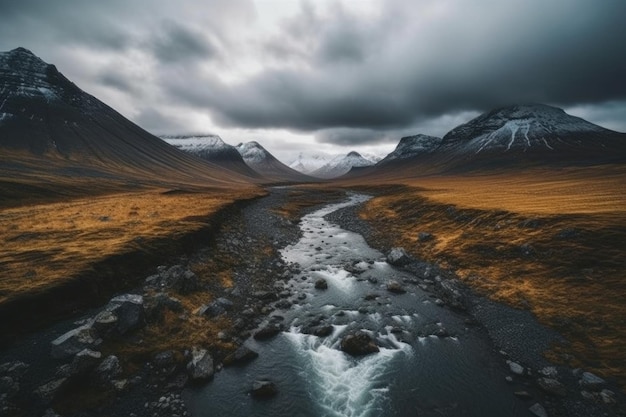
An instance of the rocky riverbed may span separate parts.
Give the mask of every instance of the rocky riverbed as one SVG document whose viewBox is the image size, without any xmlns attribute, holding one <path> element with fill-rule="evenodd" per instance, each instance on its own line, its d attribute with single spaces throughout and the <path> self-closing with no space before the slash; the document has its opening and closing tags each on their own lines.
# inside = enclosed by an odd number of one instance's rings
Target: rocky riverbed
<svg viewBox="0 0 626 417">
<path fill-rule="evenodd" d="M 297 223 L 276 213 L 278 209 L 294 198 L 309 199 L 315 194 L 319 199 L 320 191 L 300 192 L 296 198 L 289 188 L 277 188 L 267 197 L 255 201 L 232 213 L 224 223 L 212 244 L 181 258 L 177 264 L 157 266 L 153 274 L 144 278 L 141 286 L 115 296 L 107 304 L 23 338 L 0 354 L 0 415 L 31 416 L 92 416 L 115 415 L 140 416 L 189 416 L 183 393 L 185 387 L 208 383 L 221 368 L 256 360 L 256 352 L 242 345 L 251 336 L 258 340 L 272 337 L 285 328 L 278 315 L 268 322 L 265 318 L 277 309 L 288 309 L 301 301 L 288 284 L 289 279 L 300 272 L 295 266 L 286 264 L 277 251 L 297 241 L 303 235 Z M 603 380 L 585 372 L 551 365 L 540 354 L 560 336 L 540 325 L 526 312 L 509 308 L 477 296 L 459 282 L 451 272 L 409 257 L 402 251 L 373 240 L 369 226 L 358 218 L 358 206 L 337 210 L 325 217 L 343 228 L 363 235 L 371 246 L 389 255 L 387 261 L 414 277 L 388 285 L 388 291 L 399 294 L 414 286 L 430 294 L 434 303 L 465 317 L 466 325 L 475 328 L 491 340 L 509 374 L 511 390 L 528 404 L 530 415 L 569 416 L 623 416 L 623 395 Z M 209 339 L 202 337 L 203 343 L 167 348 L 167 339 L 158 352 L 146 347 L 148 330 L 161 325 L 164 337 L 177 338 L 176 329 L 191 322 L 216 324 Z M 271 381 L 258 381 L 250 390 L 252 396 L 265 398 L 277 394 Z M 205 265 L 228 273 L 227 285 L 204 270 L 197 265 Z M 185 298 L 209 293 L 204 303 L 192 310 Z M 151 353 L 128 360 L 129 347 Z M 326 194 L 329 203 L 343 197 L 334 191 Z M 315 210 L 314 206 L 303 210 L 301 214 Z M 203 327 L 197 327 L 197 333 L 207 332 Z"/>
</svg>

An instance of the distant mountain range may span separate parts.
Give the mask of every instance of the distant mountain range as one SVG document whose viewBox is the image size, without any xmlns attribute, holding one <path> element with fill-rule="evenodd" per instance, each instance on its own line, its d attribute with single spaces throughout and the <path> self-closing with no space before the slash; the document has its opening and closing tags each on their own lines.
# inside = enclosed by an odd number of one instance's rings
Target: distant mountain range
<svg viewBox="0 0 626 417">
<path fill-rule="evenodd" d="M 276 182 L 311 182 L 315 179 L 291 168 L 281 162 L 256 141 L 253 141 L 245 143 L 241 143 L 236 146 L 236 149 L 241 155 L 246 164 L 264 177 Z"/>
<path fill-rule="evenodd" d="M 540 104 L 510 106 L 489 111 L 453 129 L 442 138 L 424 135 L 403 137 L 394 151 L 376 163 L 356 152 L 334 157 L 321 152 L 302 152 L 287 167 L 255 141 L 231 147 L 215 135 L 164 136 L 162 141 L 129 121 L 107 105 L 83 91 L 48 64 L 23 47 L 0 54 L 0 192 L 4 196 L 41 193 L 63 193 L 77 181 L 88 184 L 81 189 L 87 192 L 104 184 L 133 185 L 193 184 L 198 186 L 229 187 L 265 183 L 308 182 L 318 178 L 390 175 L 401 177 L 433 173 L 503 169 L 543 165 L 560 166 L 626 163 L 626 134 L 612 131 L 567 114 L 559 108 Z M 65 187 L 53 187 L 62 180 Z"/>
<path fill-rule="evenodd" d="M 342 176 L 354 168 L 359 168 L 373 166 L 374 162 L 364 158 L 356 151 L 352 151 L 345 155 L 339 155 L 332 159 L 324 165 L 309 174 L 315 177 L 325 179 L 330 179 Z"/>
</svg>

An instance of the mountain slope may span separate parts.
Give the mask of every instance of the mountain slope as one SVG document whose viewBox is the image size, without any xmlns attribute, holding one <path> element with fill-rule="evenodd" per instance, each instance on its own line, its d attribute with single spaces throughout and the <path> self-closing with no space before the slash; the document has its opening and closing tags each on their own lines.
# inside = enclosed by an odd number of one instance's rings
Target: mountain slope
<svg viewBox="0 0 626 417">
<path fill-rule="evenodd" d="M 626 151 L 626 135 L 606 129 L 566 113 L 562 109 L 542 104 L 533 104 L 500 108 L 483 114 L 470 121 L 455 128 L 445 135 L 437 153 L 453 155 L 467 161 L 472 159 L 506 163 L 517 159 L 532 163 L 560 163 L 589 164 L 625 161 Z"/>
<path fill-rule="evenodd" d="M 168 135 L 159 137 L 165 141 L 178 149 L 196 156 L 203 159 L 232 170 L 251 177 L 259 177 L 260 175 L 246 164 L 242 157 L 235 147 L 225 143 L 218 135 Z"/>
<path fill-rule="evenodd" d="M 236 150 L 241 154 L 241 156 L 247 165 L 264 177 L 275 182 L 309 182 L 315 180 L 304 174 L 289 167 L 281 162 L 264 148 L 257 141 L 252 141 L 245 143 L 241 143 L 236 146 Z"/>
<path fill-rule="evenodd" d="M 442 139 L 437 137 L 420 134 L 418 135 L 403 137 L 393 151 L 380 161 L 377 164 L 384 164 L 396 160 L 411 158 L 430 153 L 436 150 L 441 143 Z"/>
<path fill-rule="evenodd" d="M 49 65 L 26 49 L 19 48 L 0 54 L 0 168 L 2 189 L 10 193 L 16 189 L 9 184 L 29 185 L 44 184 L 46 188 L 62 179 L 68 189 L 71 181 L 88 182 L 104 187 L 104 183 L 176 186 L 178 184 L 191 184 L 199 186 L 226 187 L 250 184 L 251 178 L 181 152 L 140 128 L 100 101 L 84 92 L 60 73 L 53 65 Z"/>
<path fill-rule="evenodd" d="M 319 178 L 328 179 L 335 178 L 344 175 L 354 168 L 360 168 L 374 165 L 374 163 L 362 157 L 358 152 L 353 151 L 345 155 L 339 155 L 323 166 L 311 173 L 311 175 Z"/>
</svg>

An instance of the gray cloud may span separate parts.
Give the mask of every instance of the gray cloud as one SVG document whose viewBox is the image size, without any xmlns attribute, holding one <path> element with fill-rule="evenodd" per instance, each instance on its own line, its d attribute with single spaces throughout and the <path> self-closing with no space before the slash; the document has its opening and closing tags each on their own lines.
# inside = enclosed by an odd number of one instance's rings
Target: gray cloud
<svg viewBox="0 0 626 417">
<path fill-rule="evenodd" d="M 154 38 L 150 40 L 149 47 L 160 61 L 168 62 L 191 61 L 199 59 L 210 59 L 216 56 L 218 52 L 217 47 L 207 39 L 203 33 L 197 33 L 172 21 L 168 21 L 163 24 L 163 30 Z"/>
<path fill-rule="evenodd" d="M 534 0 L 465 2 L 461 0 L 380 1 L 380 9 L 372 13 L 354 13 L 353 3 L 338 1 L 324 10 L 312 2 L 303 2 L 300 12 L 273 28 L 275 32 L 241 35 L 255 20 L 252 0 L 212 0 L 207 2 L 148 0 L 121 1 L 67 0 L 0 0 L 0 50 L 24 45 L 56 65 L 70 78 L 78 78 L 86 90 L 102 91 L 104 87 L 126 92 L 122 105 L 142 126 L 154 131 L 172 131 L 182 127 L 187 113 L 204 114 L 225 128 L 280 129 L 312 133 L 318 142 L 352 145 L 394 141 L 410 132 L 440 135 L 479 112 L 514 103 L 542 102 L 576 110 L 580 116 L 619 130 L 626 101 L 626 24 L 626 3 L 622 0 L 591 2 L 584 0 Z M 73 68 L 84 62 L 94 62 L 90 71 Z M 138 62 L 133 71 L 116 63 Z M 238 73 L 246 65 L 256 66 L 254 71 Z"/>
</svg>

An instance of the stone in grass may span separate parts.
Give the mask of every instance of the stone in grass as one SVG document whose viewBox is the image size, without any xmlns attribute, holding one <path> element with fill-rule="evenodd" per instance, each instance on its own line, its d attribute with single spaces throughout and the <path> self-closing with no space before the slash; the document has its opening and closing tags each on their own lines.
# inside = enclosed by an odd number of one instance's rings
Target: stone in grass
<svg viewBox="0 0 626 417">
<path fill-rule="evenodd" d="M 264 380 L 258 380 L 253 382 L 251 393 L 252 397 L 258 399 L 268 399 L 278 394 L 278 390 L 276 386 L 272 381 Z"/>
<path fill-rule="evenodd" d="M 432 240 L 434 237 L 431 233 L 427 232 L 419 232 L 418 235 L 418 240 L 421 242 L 426 242 Z"/>
<path fill-rule="evenodd" d="M 392 248 L 388 255 L 386 259 L 389 264 L 396 266 L 402 266 L 407 264 L 411 262 L 411 258 L 402 247 L 395 247 L 397 248 Z"/>
<path fill-rule="evenodd" d="M 102 361 L 94 371 L 94 378 L 96 382 L 102 386 L 106 386 L 112 384 L 112 381 L 122 373 L 122 369 L 118 357 L 114 355 L 110 355 Z"/>
<path fill-rule="evenodd" d="M 117 331 L 122 335 L 139 328 L 145 324 L 144 313 L 144 301 L 143 296 L 134 294 L 124 294 L 119 296 L 112 298 L 105 309 L 111 312 L 117 316 Z"/>
<path fill-rule="evenodd" d="M 341 350 L 350 355 L 355 356 L 361 356 L 379 352 L 379 348 L 371 337 L 367 333 L 360 331 L 356 331 L 355 333 L 345 336 L 341 341 L 340 346 Z"/>
</svg>

